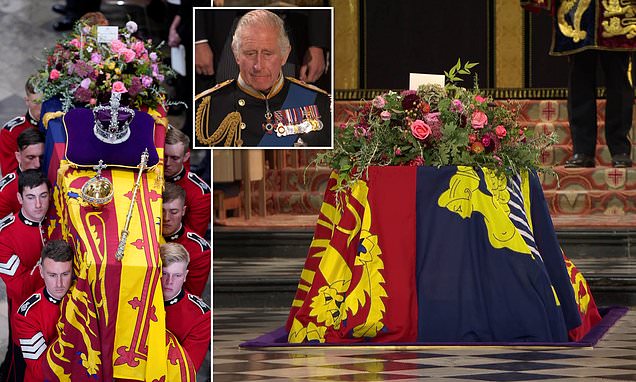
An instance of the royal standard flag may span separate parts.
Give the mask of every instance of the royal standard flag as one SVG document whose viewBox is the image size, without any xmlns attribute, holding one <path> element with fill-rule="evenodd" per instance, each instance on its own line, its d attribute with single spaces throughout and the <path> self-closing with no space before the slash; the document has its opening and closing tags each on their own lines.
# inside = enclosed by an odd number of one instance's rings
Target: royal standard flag
<svg viewBox="0 0 636 382">
<path fill-rule="evenodd" d="M 328 186 L 312 243 L 287 323 L 289 342 L 341 342 L 364 341 L 399 342 L 550 342 L 567 341 L 568 330 L 579 326 L 581 321 L 569 277 L 536 176 L 527 173 L 510 177 L 500 176 L 490 170 L 449 166 L 440 168 L 424 167 L 370 167 L 366 177 L 345 190 L 337 190 L 334 173 Z"/>
<path fill-rule="evenodd" d="M 139 173 L 138 169 L 112 166 L 102 171 L 101 176 L 109 180 L 114 191 L 113 199 L 101 208 L 94 208 L 81 198 L 81 187 L 95 175 L 95 170 L 87 166 L 79 167 L 64 159 L 60 161 L 54 196 L 54 206 L 57 216 L 54 235 L 71 243 L 75 250 L 74 271 L 77 279 L 75 287 L 63 301 L 61 318 L 57 326 L 59 338 L 47 349 L 47 361 L 43 369 L 48 381 L 192 381 L 197 377 L 192 362 L 174 336 L 166 330 L 164 304 L 161 286 L 161 266 L 159 254 L 161 236 L 161 195 L 163 187 L 163 161 L 144 171 L 139 179 L 137 193 L 133 192 Z M 164 127 L 157 125 L 154 140 L 159 157 L 163 158 Z M 115 257 L 129 215 L 130 221 L 121 261 Z"/>
</svg>

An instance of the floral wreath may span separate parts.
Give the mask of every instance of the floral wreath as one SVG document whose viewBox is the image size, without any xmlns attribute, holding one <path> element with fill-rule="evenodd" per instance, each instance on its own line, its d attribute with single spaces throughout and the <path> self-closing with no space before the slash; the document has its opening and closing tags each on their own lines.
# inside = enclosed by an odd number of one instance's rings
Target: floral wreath
<svg viewBox="0 0 636 382">
<path fill-rule="evenodd" d="M 138 109 L 143 107 L 156 108 L 160 105 L 165 106 L 165 90 L 162 83 L 166 77 L 174 75 L 172 70 L 162 63 L 160 50 L 163 43 L 153 46 L 151 40 L 143 41 L 134 36 L 138 28 L 134 21 L 129 21 L 124 28 L 119 28 L 117 38 L 107 42 L 98 41 L 98 26 L 78 22 L 71 33 L 61 40 L 50 50 L 46 51 L 46 61 L 43 68 L 38 72 L 36 88 L 42 93 L 43 99 L 49 99 L 57 96 L 62 99 L 64 112 L 68 110 L 74 105 L 92 108 L 102 104 L 108 104 L 113 92 L 121 94 L 121 104 Z"/>
<path fill-rule="evenodd" d="M 458 75 L 470 75 L 470 69 L 478 64 L 466 62 L 463 66 L 460 59 L 446 74 L 447 86 L 423 85 L 417 89 L 398 92 L 390 91 L 367 102 L 345 123 L 336 128 L 334 148 L 318 155 L 315 164 L 328 166 L 338 171 L 338 188 L 345 188 L 364 176 L 368 166 L 438 166 L 457 165 L 491 168 L 509 174 L 525 170 L 542 170 L 539 165 L 539 157 L 543 149 L 556 141 L 554 135 L 535 134 L 518 123 L 519 105 L 512 102 L 496 102 L 481 95 L 475 75 L 475 89 L 469 90 L 456 85 L 461 79 Z"/>
</svg>

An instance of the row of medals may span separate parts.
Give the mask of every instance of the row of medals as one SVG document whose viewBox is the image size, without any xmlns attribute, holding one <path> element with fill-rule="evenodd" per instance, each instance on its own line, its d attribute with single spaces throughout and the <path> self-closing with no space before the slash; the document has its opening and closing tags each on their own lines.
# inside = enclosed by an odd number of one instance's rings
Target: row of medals
<svg viewBox="0 0 636 382">
<path fill-rule="evenodd" d="M 303 134 L 308 132 L 321 130 L 324 126 L 321 120 L 313 118 L 309 118 L 304 114 L 304 119 L 301 123 L 295 124 L 288 124 L 286 125 L 279 121 L 275 127 L 272 121 L 272 112 L 266 112 L 265 116 L 266 122 L 263 126 L 264 130 L 270 135 L 275 130 L 278 137 L 281 137 L 296 134 Z"/>
</svg>

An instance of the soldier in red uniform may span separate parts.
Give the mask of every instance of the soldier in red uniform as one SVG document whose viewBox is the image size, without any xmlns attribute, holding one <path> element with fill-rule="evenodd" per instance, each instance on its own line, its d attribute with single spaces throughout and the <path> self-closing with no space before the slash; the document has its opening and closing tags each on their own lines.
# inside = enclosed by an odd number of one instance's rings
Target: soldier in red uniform
<svg viewBox="0 0 636 382">
<path fill-rule="evenodd" d="M 162 284 L 166 317 L 166 328 L 175 335 L 190 357 L 196 369 L 199 369 L 210 347 L 211 331 L 211 311 L 207 304 L 200 298 L 183 289 L 184 283 L 188 274 L 188 268 L 189 256 L 187 251 L 182 245 L 175 243 L 165 243 L 160 248 L 160 254 L 162 262 Z"/>
<path fill-rule="evenodd" d="M 4 176 L 0 181 L 0 218 L 19 211 L 21 206 L 16 196 L 18 192 L 18 175 L 23 171 L 30 169 L 40 169 L 41 161 L 44 151 L 44 144 L 45 138 L 43 134 L 35 128 L 27 128 L 17 137 L 18 151 L 14 155 L 18 164 L 18 168 L 14 171 Z"/>
<path fill-rule="evenodd" d="M 14 344 L 22 354 L 26 367 L 24 374 L 24 381 L 29 382 L 43 381 L 42 368 L 42 362 L 46 362 L 45 352 L 48 345 L 52 343 L 57 336 L 56 325 L 60 316 L 60 304 L 72 284 L 72 266 L 73 252 L 69 244 L 60 240 L 55 240 L 47 243 L 42 252 L 39 273 L 44 281 L 45 286 L 39 289 L 22 303 L 13 317 L 14 335 Z"/>
<path fill-rule="evenodd" d="M 186 195 L 184 189 L 175 184 L 170 183 L 166 183 L 163 195 L 163 206 L 162 233 L 166 242 L 175 242 L 184 246 L 189 254 L 188 277 L 185 283 L 185 288 L 192 293 L 200 297 L 204 290 L 210 274 L 211 258 L 211 248 L 208 242 L 202 237 L 181 222 L 187 210 L 185 204 Z"/>
<path fill-rule="evenodd" d="M 16 153 L 18 150 L 17 138 L 21 132 L 30 127 L 37 127 L 40 116 L 41 104 L 38 99 L 39 95 L 35 90 L 34 83 L 35 76 L 31 76 L 27 81 L 25 87 L 26 96 L 24 98 L 27 108 L 25 115 L 16 117 L 6 123 L 0 132 L 0 170 L 3 176 L 15 171 L 18 167 L 18 163 L 16 157 Z"/>
<path fill-rule="evenodd" d="M 22 207 L 19 212 L 7 216 L 0 220 L 0 276 L 5 283 L 9 310 L 8 317 L 11 317 L 17 308 L 26 298 L 43 285 L 42 279 L 35 268 L 40 257 L 41 250 L 46 240 L 46 234 L 43 226 L 49 205 L 50 185 L 48 179 L 39 170 L 31 169 L 21 173 L 18 180 L 17 193 L 17 198 Z M 0 374 L 10 375 L 14 374 L 12 345 L 9 350 L 0 370 Z M 10 341 L 12 336 L 11 324 L 9 334 Z"/>
<path fill-rule="evenodd" d="M 200 177 L 186 169 L 183 164 L 190 159 L 189 146 L 190 142 L 188 137 L 182 132 L 175 128 L 169 128 L 166 134 L 164 156 L 165 160 L 164 167 L 164 174 L 166 181 L 178 184 L 186 191 L 186 200 L 185 204 L 187 208 L 186 214 L 184 220 L 185 224 L 201 236 L 204 236 L 211 221 L 211 188 Z"/>
</svg>

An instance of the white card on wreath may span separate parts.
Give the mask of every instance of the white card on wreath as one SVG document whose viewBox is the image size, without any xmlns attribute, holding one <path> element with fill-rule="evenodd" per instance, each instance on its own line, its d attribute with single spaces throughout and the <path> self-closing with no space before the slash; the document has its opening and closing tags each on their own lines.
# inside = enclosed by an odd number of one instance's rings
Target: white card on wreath
<svg viewBox="0 0 636 382">
<path fill-rule="evenodd" d="M 420 85 L 429 84 L 437 84 L 444 88 L 445 82 L 445 75 L 432 74 L 410 73 L 409 84 L 409 90 L 417 90 Z"/>
<path fill-rule="evenodd" d="M 97 43 L 109 43 L 114 40 L 118 38 L 118 26 L 97 26 Z"/>
</svg>

